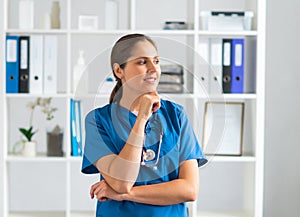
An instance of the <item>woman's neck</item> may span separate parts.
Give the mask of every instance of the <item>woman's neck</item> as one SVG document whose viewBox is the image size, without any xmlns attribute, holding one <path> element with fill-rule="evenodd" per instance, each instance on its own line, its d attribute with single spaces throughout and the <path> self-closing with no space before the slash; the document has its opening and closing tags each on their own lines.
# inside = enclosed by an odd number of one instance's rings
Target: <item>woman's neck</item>
<svg viewBox="0 0 300 217">
<path fill-rule="evenodd" d="M 120 105 L 124 107 L 133 112 L 138 111 L 139 111 L 139 103 L 141 94 L 133 91 L 124 91 L 123 89 L 123 93 L 120 101 Z"/>
</svg>

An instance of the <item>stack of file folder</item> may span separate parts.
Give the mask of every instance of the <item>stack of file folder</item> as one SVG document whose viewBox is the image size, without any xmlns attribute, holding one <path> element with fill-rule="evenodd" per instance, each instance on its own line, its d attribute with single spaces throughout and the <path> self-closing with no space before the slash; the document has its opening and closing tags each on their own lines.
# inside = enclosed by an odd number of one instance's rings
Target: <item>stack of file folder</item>
<svg viewBox="0 0 300 217">
<path fill-rule="evenodd" d="M 184 88 L 183 89 L 184 80 L 183 76 L 184 76 L 183 68 L 181 65 L 175 64 L 170 64 L 166 65 L 161 65 L 161 76 L 160 81 L 158 87 L 158 92 L 163 93 L 182 93 Z"/>
<path fill-rule="evenodd" d="M 255 78 L 256 74 L 255 67 L 255 57 L 252 56 L 255 54 L 256 45 L 255 41 L 251 39 L 239 38 L 204 38 L 199 41 L 200 66 L 198 75 L 201 79 L 201 84 L 207 93 L 212 94 L 234 94 L 255 93 Z"/>
<path fill-rule="evenodd" d="M 16 93 L 49 94 L 53 94 L 57 93 L 57 70 L 58 62 L 57 55 L 58 49 L 57 40 L 57 36 L 53 35 L 32 35 L 28 36 L 6 35 L 6 93 Z"/>
</svg>

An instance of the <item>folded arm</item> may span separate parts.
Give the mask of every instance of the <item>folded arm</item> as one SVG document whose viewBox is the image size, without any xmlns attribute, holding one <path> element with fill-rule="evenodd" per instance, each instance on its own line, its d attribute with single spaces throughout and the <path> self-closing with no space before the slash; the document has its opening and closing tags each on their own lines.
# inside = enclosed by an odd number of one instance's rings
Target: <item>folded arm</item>
<svg viewBox="0 0 300 217">
<path fill-rule="evenodd" d="M 121 151 L 118 155 L 114 154 L 108 155 L 99 159 L 95 164 L 95 165 L 111 188 L 115 191 L 119 193 L 128 193 L 131 189 L 136 180 L 139 172 L 141 156 L 142 149 L 144 136 L 144 129 L 146 120 L 141 118 L 142 119 L 137 119 L 133 127 L 126 143 Z"/>
<path fill-rule="evenodd" d="M 197 161 L 195 160 L 188 160 L 183 162 L 180 166 L 179 171 L 179 175 L 178 179 L 168 182 L 161 183 L 157 184 L 138 186 L 132 187 L 132 189 L 127 193 L 120 194 L 115 191 L 104 181 L 99 182 L 93 185 L 90 192 L 92 198 L 96 197 L 99 201 L 104 201 L 108 199 L 116 200 L 120 201 L 125 200 L 142 203 L 156 205 L 170 205 L 179 203 L 183 202 L 192 201 L 196 200 L 198 196 L 199 186 L 199 175 Z"/>
</svg>

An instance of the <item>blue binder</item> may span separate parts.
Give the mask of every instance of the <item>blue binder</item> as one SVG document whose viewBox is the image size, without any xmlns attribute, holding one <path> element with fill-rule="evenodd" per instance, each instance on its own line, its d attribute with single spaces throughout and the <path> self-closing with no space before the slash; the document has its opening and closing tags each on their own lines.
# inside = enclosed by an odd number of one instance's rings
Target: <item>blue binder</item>
<svg viewBox="0 0 300 217">
<path fill-rule="evenodd" d="M 76 135 L 76 139 L 78 146 L 78 155 L 81 156 L 82 156 L 83 152 L 82 145 L 82 133 L 81 116 L 81 102 L 79 101 L 75 101 L 75 113 L 76 127 L 76 131 L 77 131 Z"/>
<path fill-rule="evenodd" d="M 81 108 L 80 101 L 75 101 L 74 99 L 70 99 L 70 119 L 71 139 L 71 155 L 74 156 L 82 156 L 82 137 L 81 118 Z"/>
<path fill-rule="evenodd" d="M 244 93 L 244 39 L 235 38 L 233 39 L 232 40 L 232 74 L 231 89 L 231 93 Z"/>
<path fill-rule="evenodd" d="M 15 36 L 7 35 L 6 38 L 6 93 L 18 93 L 19 91 L 19 36 Z"/>
</svg>

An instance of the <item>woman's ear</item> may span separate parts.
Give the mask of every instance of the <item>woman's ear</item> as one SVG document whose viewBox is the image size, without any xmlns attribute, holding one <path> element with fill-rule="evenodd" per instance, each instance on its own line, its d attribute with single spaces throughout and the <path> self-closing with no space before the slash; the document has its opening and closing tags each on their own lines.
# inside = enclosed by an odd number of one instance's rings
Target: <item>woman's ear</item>
<svg viewBox="0 0 300 217">
<path fill-rule="evenodd" d="M 114 63 L 113 66 L 113 70 L 115 75 L 120 79 L 124 78 L 123 77 L 123 71 L 119 64 L 118 63 Z"/>
</svg>

